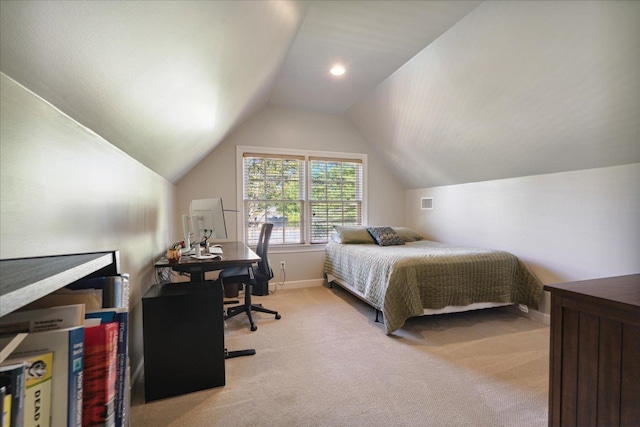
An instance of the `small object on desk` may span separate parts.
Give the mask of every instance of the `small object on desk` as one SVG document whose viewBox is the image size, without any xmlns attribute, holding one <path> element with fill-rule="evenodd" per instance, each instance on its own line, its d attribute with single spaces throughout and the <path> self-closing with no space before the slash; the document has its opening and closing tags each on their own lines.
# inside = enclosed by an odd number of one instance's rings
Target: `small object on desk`
<svg viewBox="0 0 640 427">
<path fill-rule="evenodd" d="M 219 246 L 215 246 L 215 245 L 209 247 L 209 253 L 212 254 L 222 254 L 223 252 L 222 248 Z"/>
<path fill-rule="evenodd" d="M 181 255 L 181 251 L 184 246 L 184 241 L 179 241 L 181 242 L 175 242 L 172 246 L 168 248 L 167 253 L 167 258 L 169 262 L 179 262 Z"/>
<path fill-rule="evenodd" d="M 175 250 L 173 249 L 168 249 L 167 252 L 167 259 L 171 262 L 176 262 L 180 261 L 181 253 L 180 249 Z"/>
</svg>

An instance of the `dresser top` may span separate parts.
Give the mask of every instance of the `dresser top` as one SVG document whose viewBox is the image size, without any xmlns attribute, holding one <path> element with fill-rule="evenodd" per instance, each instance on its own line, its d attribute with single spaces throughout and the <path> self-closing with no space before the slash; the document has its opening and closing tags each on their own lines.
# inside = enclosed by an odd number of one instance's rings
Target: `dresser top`
<svg viewBox="0 0 640 427">
<path fill-rule="evenodd" d="M 580 295 L 581 296 L 588 296 L 599 299 L 607 300 L 636 307 L 640 307 L 640 274 L 629 275 L 570 282 L 549 285 L 545 285 L 544 289 L 553 293 Z"/>
</svg>

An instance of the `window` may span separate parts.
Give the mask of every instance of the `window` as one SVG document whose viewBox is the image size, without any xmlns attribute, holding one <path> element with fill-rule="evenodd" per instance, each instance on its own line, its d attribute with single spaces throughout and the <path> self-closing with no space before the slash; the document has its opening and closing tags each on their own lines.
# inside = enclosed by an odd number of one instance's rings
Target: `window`
<svg viewBox="0 0 640 427">
<path fill-rule="evenodd" d="M 364 217 L 364 167 L 367 155 L 350 155 L 344 158 L 334 153 L 303 152 L 283 151 L 282 153 L 274 152 L 247 151 L 239 147 L 239 152 L 242 158 L 242 178 L 243 222 L 245 241 L 248 245 L 256 244 L 259 236 L 261 225 L 266 222 L 274 223 L 270 245 L 325 244 L 333 232 L 333 225 L 361 225 Z"/>
<path fill-rule="evenodd" d="M 310 167 L 310 194 L 309 203 L 311 216 L 310 243 L 326 243 L 333 232 L 333 225 L 362 225 L 362 162 L 357 160 L 313 158 L 309 159 Z"/>
</svg>

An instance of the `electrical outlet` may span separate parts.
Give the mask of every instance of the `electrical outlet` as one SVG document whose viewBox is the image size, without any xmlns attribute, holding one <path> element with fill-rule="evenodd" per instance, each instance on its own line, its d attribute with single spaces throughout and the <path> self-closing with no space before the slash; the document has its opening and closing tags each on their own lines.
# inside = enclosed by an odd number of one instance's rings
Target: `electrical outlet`
<svg viewBox="0 0 640 427">
<path fill-rule="evenodd" d="M 280 266 L 281 270 L 285 270 L 285 261 L 281 261 Z"/>
</svg>

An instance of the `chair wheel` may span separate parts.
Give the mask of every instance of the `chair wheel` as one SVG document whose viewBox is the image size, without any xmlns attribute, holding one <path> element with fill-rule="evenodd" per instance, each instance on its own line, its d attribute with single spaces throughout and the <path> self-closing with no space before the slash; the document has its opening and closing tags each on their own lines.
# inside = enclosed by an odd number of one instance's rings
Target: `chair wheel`
<svg viewBox="0 0 640 427">
<path fill-rule="evenodd" d="M 255 325 L 251 325 L 251 331 L 255 331 L 257 330 L 257 326 Z"/>
<path fill-rule="evenodd" d="M 275 319 L 280 319 L 281 317 L 281 315 L 280 314 L 276 314 L 275 317 Z"/>
</svg>

